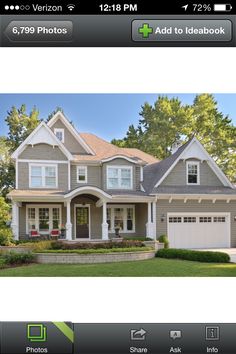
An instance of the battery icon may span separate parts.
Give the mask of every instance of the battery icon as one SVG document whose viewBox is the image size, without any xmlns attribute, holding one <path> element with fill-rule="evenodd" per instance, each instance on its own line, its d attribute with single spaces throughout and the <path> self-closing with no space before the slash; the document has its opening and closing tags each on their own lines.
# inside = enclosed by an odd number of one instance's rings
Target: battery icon
<svg viewBox="0 0 236 354">
<path fill-rule="evenodd" d="M 219 12 L 228 12 L 232 10 L 232 5 L 230 4 L 214 4 L 214 11 Z"/>
</svg>

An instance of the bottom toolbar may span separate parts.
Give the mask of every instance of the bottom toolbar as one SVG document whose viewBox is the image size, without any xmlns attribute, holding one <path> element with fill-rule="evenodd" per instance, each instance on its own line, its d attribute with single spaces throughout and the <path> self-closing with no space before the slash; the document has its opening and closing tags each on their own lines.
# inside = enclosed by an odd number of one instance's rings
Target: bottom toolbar
<svg viewBox="0 0 236 354">
<path fill-rule="evenodd" d="M 4 322 L 0 323 L 0 354 L 7 354 L 42 353 L 61 354 L 94 354 L 99 353 L 106 354 L 151 353 L 155 354 L 178 353 L 194 354 L 209 353 L 236 354 L 236 324 L 185 324 L 181 323 L 165 324 L 132 323 L 128 324 L 103 323 L 89 324 L 65 322 L 36 322 Z"/>
</svg>

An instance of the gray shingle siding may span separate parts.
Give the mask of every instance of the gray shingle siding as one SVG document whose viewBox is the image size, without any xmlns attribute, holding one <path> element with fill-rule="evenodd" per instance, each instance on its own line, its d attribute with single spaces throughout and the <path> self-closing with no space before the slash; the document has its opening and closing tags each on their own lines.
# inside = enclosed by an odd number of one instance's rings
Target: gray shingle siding
<svg viewBox="0 0 236 354">
<path fill-rule="evenodd" d="M 165 179 L 163 181 L 160 185 L 161 186 L 179 186 L 186 185 L 187 183 L 186 179 L 187 171 L 186 172 L 187 166 L 187 159 L 186 161 L 180 160 Z M 221 186 L 223 185 L 206 161 L 202 162 L 199 162 L 200 174 L 200 185 L 203 186 Z M 191 161 L 194 159 L 190 159 Z"/>
<path fill-rule="evenodd" d="M 63 123 L 60 119 L 58 119 L 51 128 L 54 133 L 54 128 L 57 128 L 64 129 L 64 144 L 67 149 L 72 153 L 79 154 L 88 154 L 75 138 Z"/>
<path fill-rule="evenodd" d="M 21 189 L 26 190 L 30 189 L 29 184 L 29 163 L 27 162 L 19 162 L 18 165 L 18 189 Z M 58 166 L 58 189 L 65 191 L 69 190 L 68 189 L 68 164 L 66 163 L 59 163 Z M 46 188 L 41 188 L 44 189 Z"/>
<path fill-rule="evenodd" d="M 73 189 L 84 186 L 88 185 L 93 186 L 100 188 L 102 188 L 102 179 L 101 174 L 102 168 L 99 166 L 87 166 L 87 183 L 77 183 L 77 166 L 79 165 L 71 165 L 71 189 Z M 81 164 L 81 165 L 85 166 L 82 164 Z"/>
<path fill-rule="evenodd" d="M 46 144 L 38 144 L 33 146 L 27 146 L 25 150 L 20 154 L 19 159 L 41 160 L 67 160 L 67 158 L 61 150 L 57 146 L 53 147 L 52 146 L 45 143 Z"/>
</svg>

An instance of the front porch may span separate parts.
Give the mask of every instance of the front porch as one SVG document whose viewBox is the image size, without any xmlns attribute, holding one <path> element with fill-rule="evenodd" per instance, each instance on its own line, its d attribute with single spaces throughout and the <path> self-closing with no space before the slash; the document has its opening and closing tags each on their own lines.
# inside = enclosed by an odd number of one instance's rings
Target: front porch
<svg viewBox="0 0 236 354">
<path fill-rule="evenodd" d="M 31 238 L 32 230 L 36 230 L 42 239 L 52 238 L 51 233 L 57 230 L 59 231 L 58 239 L 63 239 L 69 241 L 80 241 L 84 242 L 99 241 L 107 241 L 114 238 L 139 237 L 148 237 L 156 240 L 156 203 L 152 201 L 144 201 L 140 198 L 117 198 L 113 201 L 111 197 L 102 191 L 93 190 L 83 190 L 77 191 L 69 194 L 65 201 L 49 202 L 39 200 L 38 202 L 29 200 L 20 201 L 13 201 L 12 216 L 12 227 L 15 240 Z"/>
</svg>

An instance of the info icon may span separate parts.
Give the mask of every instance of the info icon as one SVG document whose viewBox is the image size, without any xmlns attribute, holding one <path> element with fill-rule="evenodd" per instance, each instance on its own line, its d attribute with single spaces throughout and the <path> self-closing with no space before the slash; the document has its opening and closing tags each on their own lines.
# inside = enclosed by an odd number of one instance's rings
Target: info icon
<svg viewBox="0 0 236 354">
<path fill-rule="evenodd" d="M 206 330 L 206 340 L 211 341 L 216 341 L 220 339 L 220 328 L 217 326 L 210 326 L 208 327 L 207 325 Z"/>
</svg>

